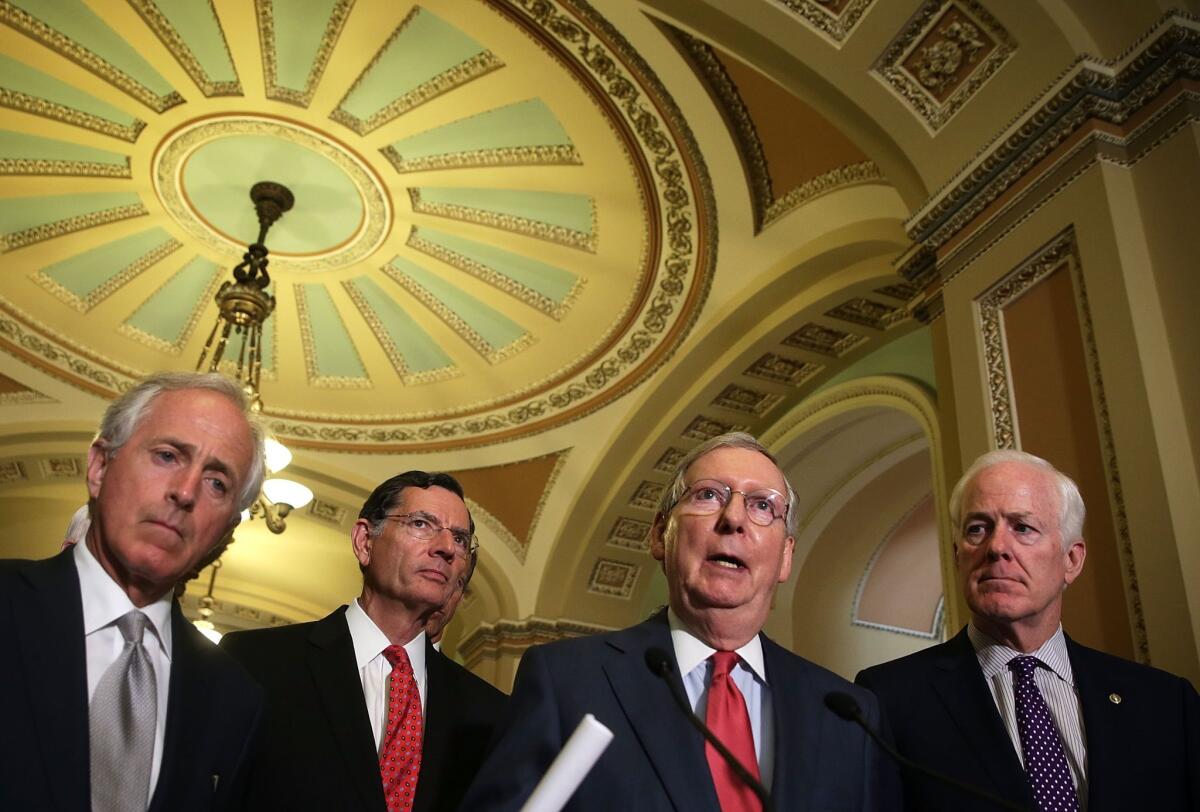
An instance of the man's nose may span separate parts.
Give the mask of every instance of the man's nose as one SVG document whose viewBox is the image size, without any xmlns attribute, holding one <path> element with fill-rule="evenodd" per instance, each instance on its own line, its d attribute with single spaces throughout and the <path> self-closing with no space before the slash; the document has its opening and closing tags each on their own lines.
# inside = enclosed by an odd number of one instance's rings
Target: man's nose
<svg viewBox="0 0 1200 812">
<path fill-rule="evenodd" d="M 453 538 L 452 531 L 448 528 L 443 528 L 438 530 L 430 541 L 430 552 L 444 558 L 447 562 L 452 562 L 455 554 L 455 545 Z"/>
<path fill-rule="evenodd" d="M 986 543 L 988 557 L 994 560 L 1010 558 L 1012 547 L 1014 542 L 1010 530 L 1004 526 L 998 526 L 990 535 Z"/>
<path fill-rule="evenodd" d="M 203 478 L 203 471 L 198 468 L 186 467 L 175 474 L 170 484 L 169 498 L 179 506 L 185 508 L 189 508 L 194 505 L 197 493 Z"/>
<path fill-rule="evenodd" d="M 723 506 L 719 515 L 720 519 L 720 526 L 730 532 L 740 532 L 744 529 L 747 519 L 745 498 L 742 493 L 734 491 L 730 493 L 730 497 L 727 503 Z"/>
</svg>

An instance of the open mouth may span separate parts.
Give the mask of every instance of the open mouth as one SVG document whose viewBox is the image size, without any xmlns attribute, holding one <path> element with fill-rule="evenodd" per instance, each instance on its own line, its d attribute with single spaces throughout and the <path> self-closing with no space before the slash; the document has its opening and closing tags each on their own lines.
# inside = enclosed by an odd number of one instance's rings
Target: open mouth
<svg viewBox="0 0 1200 812">
<path fill-rule="evenodd" d="M 740 559 L 734 556 L 719 553 L 711 556 L 707 559 L 709 563 L 712 563 L 725 568 L 733 570 L 746 569 L 745 563 Z"/>
</svg>

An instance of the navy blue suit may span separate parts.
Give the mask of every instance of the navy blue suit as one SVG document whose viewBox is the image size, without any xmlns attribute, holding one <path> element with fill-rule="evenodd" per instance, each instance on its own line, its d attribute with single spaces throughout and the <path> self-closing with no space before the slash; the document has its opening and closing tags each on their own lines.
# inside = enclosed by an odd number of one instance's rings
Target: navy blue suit
<svg viewBox="0 0 1200 812">
<path fill-rule="evenodd" d="M 575 812 L 654 810 L 685 812 L 720 812 L 701 737 L 675 707 L 667 685 L 645 665 L 645 650 L 654 647 L 673 652 L 666 612 L 627 630 L 532 647 L 523 655 L 505 722 L 498 731 L 496 742 L 460 810 L 518 810 L 584 714 L 591 713 L 616 736 L 566 808 Z M 777 810 L 893 810 L 900 801 L 895 774 L 861 730 L 827 710 L 822 700 L 828 691 L 845 691 L 855 696 L 874 725 L 881 723 L 876 699 L 837 676 L 789 652 L 762 635 L 765 669 L 771 690 L 776 738 L 772 796 Z M 682 691 L 681 677 L 675 672 L 672 677 Z"/>
<path fill-rule="evenodd" d="M 0 639 L 4 639 L 7 653 L 0 680 L 0 808 L 8 810 L 90 810 L 87 672 L 81 592 L 72 549 L 49 560 L 0 562 Z M 184 618 L 176 602 L 172 608 L 172 654 L 163 756 L 150 811 L 227 809 L 237 806 L 246 773 L 245 768 L 262 707 L 262 691 L 235 662 L 206 639 Z"/>
<path fill-rule="evenodd" d="M 1089 812 L 1150 809 L 1162 812 L 1200 809 L 1200 700 L 1191 684 L 1178 677 L 1079 645 L 1068 637 L 1066 643 L 1081 705 L 1086 744 Z M 1032 809 L 1033 801 L 1027 778 L 992 697 L 965 629 L 950 641 L 863 671 L 856 681 L 874 691 L 882 703 L 899 750 L 913 760 Z M 904 775 L 905 808 L 909 810 L 993 811 L 995 807 L 920 776 Z"/>
</svg>

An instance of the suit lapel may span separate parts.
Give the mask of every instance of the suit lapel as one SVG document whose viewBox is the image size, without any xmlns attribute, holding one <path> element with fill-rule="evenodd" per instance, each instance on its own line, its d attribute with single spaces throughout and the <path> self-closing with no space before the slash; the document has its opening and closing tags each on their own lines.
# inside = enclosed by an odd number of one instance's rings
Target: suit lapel
<svg viewBox="0 0 1200 812">
<path fill-rule="evenodd" d="M 24 574 L 29 588 L 28 601 L 22 596 L 13 596 L 13 609 L 20 649 L 14 667 L 23 668 L 31 706 L 38 720 L 34 734 L 41 750 L 43 763 L 55 765 L 56 779 L 50 782 L 59 808 L 86 808 L 90 806 L 87 675 L 80 588 L 72 552 L 69 548 L 52 559 L 31 564 Z"/>
<path fill-rule="evenodd" d="M 179 774 L 191 768 L 196 758 L 196 749 L 203 740 L 203 732 L 196 723 L 206 720 L 214 704 L 208 700 L 208 686 L 203 669 L 203 662 L 193 637 L 197 632 L 183 615 L 178 603 L 173 601 L 170 615 L 172 643 L 171 662 L 167 704 L 167 714 L 161 764 L 150 808 L 154 812 L 162 808 L 171 796 L 171 787 L 181 780 L 187 785 L 186 779 L 179 778 Z"/>
<path fill-rule="evenodd" d="M 944 655 L 935 661 L 934 688 L 948 711 L 951 721 L 959 730 L 962 740 L 974 755 L 983 771 L 991 779 L 993 792 L 1016 802 L 1028 804 L 1032 801 L 1026 777 L 978 664 L 965 629 L 944 646 Z"/>
<path fill-rule="evenodd" d="M 1123 699 L 1132 699 L 1128 687 L 1100 677 L 1103 669 L 1094 668 L 1088 651 L 1066 636 L 1067 649 L 1081 709 L 1086 747 L 1089 809 L 1095 811 L 1102 808 L 1108 776 L 1124 775 L 1128 769 L 1121 757 L 1119 749 L 1129 746 L 1129 733 L 1122 729 L 1125 712 L 1121 705 L 1110 701 L 1109 696 L 1115 693 Z"/>
<path fill-rule="evenodd" d="M 817 694 L 809 682 L 809 676 L 800 668 L 788 668 L 788 657 L 783 656 L 784 651 L 764 635 L 760 635 L 768 684 L 774 687 L 770 694 L 774 721 L 775 748 L 773 777 L 770 792 L 774 807 L 781 810 L 807 808 L 803 800 L 806 796 L 805 789 L 818 783 L 813 773 L 814 755 L 819 752 L 820 742 L 819 720 L 806 711 L 802 700 Z"/>
<path fill-rule="evenodd" d="M 309 637 L 308 666 L 317 689 L 317 694 L 333 732 L 335 740 L 351 782 L 356 789 L 363 809 L 384 809 L 386 805 L 378 765 L 378 757 L 363 696 L 362 685 L 356 673 L 353 645 L 342 608 L 316 624 Z"/>
<path fill-rule="evenodd" d="M 705 757 L 703 740 L 676 708 L 667 685 L 649 674 L 644 658 L 647 648 L 659 647 L 673 656 L 673 647 L 664 611 L 647 622 L 613 636 L 608 643 L 616 653 L 603 664 L 603 669 L 626 718 L 676 810 L 718 810 L 715 792 Z M 682 679 L 674 667 L 670 677 L 682 693 Z"/>
<path fill-rule="evenodd" d="M 442 656 L 426 639 L 426 705 L 423 723 L 422 758 L 413 810 L 419 812 L 430 810 L 435 793 L 430 789 L 439 778 L 440 768 L 445 761 L 453 757 L 451 731 L 457 728 L 456 721 L 458 705 L 447 692 L 448 673 Z"/>
</svg>

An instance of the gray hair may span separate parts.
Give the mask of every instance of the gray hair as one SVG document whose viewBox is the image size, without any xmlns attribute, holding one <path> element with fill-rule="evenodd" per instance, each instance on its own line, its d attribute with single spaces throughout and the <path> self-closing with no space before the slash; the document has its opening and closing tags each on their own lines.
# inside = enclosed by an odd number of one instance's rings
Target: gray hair
<svg viewBox="0 0 1200 812">
<path fill-rule="evenodd" d="M 1044 459 L 1026 452 L 1008 449 L 989 451 L 976 459 L 958 481 L 951 494 L 949 502 L 949 513 L 957 535 L 962 529 L 962 503 L 968 485 L 985 470 L 1005 463 L 1020 463 L 1039 469 L 1052 477 L 1058 497 L 1059 527 L 1063 549 L 1067 549 L 1071 543 L 1082 538 L 1082 532 L 1086 511 L 1082 497 L 1075 482 Z"/>
<path fill-rule="evenodd" d="M 83 542 L 90 527 L 90 514 L 89 505 L 85 503 L 76 510 L 71 519 L 65 532 L 64 540 L 73 543 L 78 543 Z"/>
<path fill-rule="evenodd" d="M 161 372 L 150 375 L 111 403 L 104 414 L 96 439 L 103 442 L 106 455 L 113 455 L 126 444 L 148 412 L 150 404 L 163 392 L 196 389 L 209 390 L 224 396 L 240 410 L 247 421 L 251 434 L 253 449 L 251 465 L 239 496 L 238 510 L 244 510 L 252 504 L 260 492 L 265 474 L 264 428 L 253 411 L 250 399 L 239 383 L 219 373 L 179 372 Z"/>
<path fill-rule="evenodd" d="M 772 462 L 783 476 L 786 487 L 787 507 L 785 517 L 785 528 L 788 536 L 794 536 L 796 527 L 796 494 L 789 480 L 780 467 L 774 455 L 751 435 L 745 432 L 730 432 L 710 439 L 695 447 L 679 461 L 675 468 L 672 483 L 661 495 L 658 507 L 658 514 L 665 518 L 669 512 L 683 496 L 687 486 L 684 480 L 685 474 L 692 464 L 705 455 L 720 448 L 737 448 L 760 453 Z"/>
</svg>

